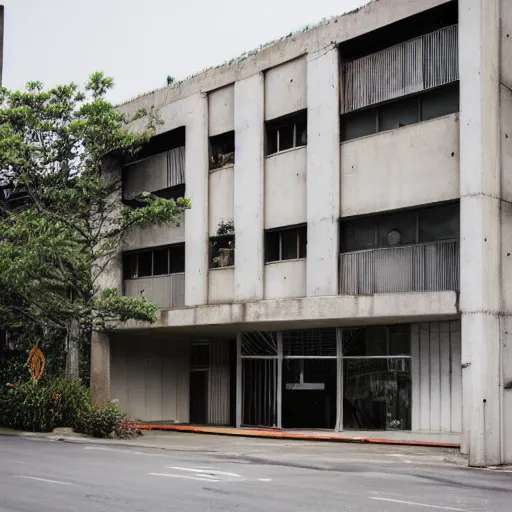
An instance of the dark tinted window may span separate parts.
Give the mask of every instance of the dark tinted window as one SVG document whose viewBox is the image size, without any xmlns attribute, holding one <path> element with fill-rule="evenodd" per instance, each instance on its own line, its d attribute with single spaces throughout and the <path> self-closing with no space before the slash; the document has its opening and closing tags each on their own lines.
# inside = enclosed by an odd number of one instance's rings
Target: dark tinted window
<svg viewBox="0 0 512 512">
<path fill-rule="evenodd" d="M 459 82 L 455 83 L 455 84 L 428 92 L 422 95 L 421 102 L 421 117 L 423 121 L 432 119 L 458 112 L 459 110 Z"/>
<path fill-rule="evenodd" d="M 154 251 L 154 262 L 153 275 L 164 275 L 169 273 L 169 253 L 167 248 L 162 249 L 158 249 Z"/>
<path fill-rule="evenodd" d="M 375 218 L 371 217 L 366 218 L 356 219 L 342 222 L 341 227 L 341 252 L 348 252 L 371 249 L 377 247 L 377 241 L 376 236 L 377 232 Z"/>
<path fill-rule="evenodd" d="M 266 233 L 265 240 L 265 262 L 280 261 L 280 231 L 271 231 Z"/>
<path fill-rule="evenodd" d="M 179 245 L 170 248 L 170 273 L 181 273 L 185 272 L 185 245 Z"/>
<path fill-rule="evenodd" d="M 152 254 L 151 250 L 146 252 L 140 253 L 137 255 L 138 259 L 138 277 L 144 277 L 152 275 Z"/>
<path fill-rule="evenodd" d="M 358 111 L 347 114 L 342 117 L 341 126 L 341 140 L 346 141 L 376 133 L 377 129 L 377 111 L 374 107 L 366 110 Z"/>
<path fill-rule="evenodd" d="M 379 236 L 378 243 L 380 247 L 387 247 L 397 245 L 415 244 L 416 240 L 416 212 L 401 212 L 396 214 L 386 215 L 381 217 L 378 222 L 378 232 Z"/>
<path fill-rule="evenodd" d="M 419 102 L 418 97 L 411 97 L 384 105 L 379 108 L 379 131 L 391 130 L 419 122 Z"/>
<path fill-rule="evenodd" d="M 304 226 L 298 229 L 299 235 L 299 253 L 298 257 L 301 258 L 306 258 L 307 256 L 307 226 Z"/>
<path fill-rule="evenodd" d="M 296 228 L 291 230 L 284 230 L 281 235 L 282 239 L 282 253 L 281 258 L 282 260 L 297 259 L 298 255 L 298 241 L 297 232 Z"/>
<path fill-rule="evenodd" d="M 294 125 L 282 126 L 284 127 L 279 128 L 279 151 L 283 151 L 294 147 Z"/>
<path fill-rule="evenodd" d="M 458 239 L 460 235 L 460 224 L 459 203 L 424 209 L 419 212 L 419 242 L 427 242 L 445 240 Z"/>
</svg>

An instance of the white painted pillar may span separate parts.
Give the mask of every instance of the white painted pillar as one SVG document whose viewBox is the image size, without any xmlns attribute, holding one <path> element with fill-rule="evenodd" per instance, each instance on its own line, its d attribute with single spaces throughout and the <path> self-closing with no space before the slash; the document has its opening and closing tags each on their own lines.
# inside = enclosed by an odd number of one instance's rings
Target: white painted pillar
<svg viewBox="0 0 512 512">
<path fill-rule="evenodd" d="M 499 84 L 499 60 L 500 56 L 499 29 L 500 0 L 460 0 L 459 6 L 460 118 L 460 142 L 461 244 L 461 290 L 460 299 L 462 336 L 463 414 L 462 450 L 469 452 L 469 462 L 473 467 L 501 463 L 501 384 L 500 367 L 501 268 L 500 255 L 501 247 L 500 224 L 501 196 L 500 169 Z"/>
<path fill-rule="evenodd" d="M 236 168 L 234 176 L 234 208 L 235 240 L 235 288 L 234 293 L 235 301 L 251 301 L 263 299 L 264 293 L 264 152 L 264 75 L 260 73 L 235 83 L 235 128 Z"/>
<path fill-rule="evenodd" d="M 184 117 L 184 123 L 186 127 L 186 143 L 185 166 L 186 196 L 191 200 L 192 208 L 185 212 L 185 249 L 186 253 L 185 276 L 185 306 L 191 306 L 207 304 L 208 276 L 208 137 L 208 103 L 206 95 L 196 94 L 188 99 L 190 106 Z"/>
<path fill-rule="evenodd" d="M 307 296 L 338 295 L 338 222 L 340 211 L 340 119 L 339 96 L 339 68 L 338 51 L 335 47 L 329 50 L 325 49 L 307 56 L 307 96 L 308 118 L 307 175 L 307 229 L 308 233 L 307 274 Z"/>
</svg>

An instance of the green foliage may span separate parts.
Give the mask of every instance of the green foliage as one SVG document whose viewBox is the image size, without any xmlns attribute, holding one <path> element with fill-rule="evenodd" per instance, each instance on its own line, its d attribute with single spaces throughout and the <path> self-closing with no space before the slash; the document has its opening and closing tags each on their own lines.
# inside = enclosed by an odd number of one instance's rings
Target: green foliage
<svg viewBox="0 0 512 512">
<path fill-rule="evenodd" d="M 234 233 L 235 229 L 234 228 L 234 222 L 232 221 L 225 222 L 223 221 L 218 224 L 217 233 L 218 236 L 228 234 Z"/>
<path fill-rule="evenodd" d="M 168 75 L 167 78 L 167 84 L 168 86 L 172 85 L 175 81 L 175 78 L 170 75 Z"/>
<path fill-rule="evenodd" d="M 157 310 L 142 298 L 127 299 L 103 291 L 101 275 L 118 259 L 117 251 L 130 228 L 154 225 L 174 225 L 179 223 L 185 210 L 191 207 L 189 200 L 167 200 L 147 193 L 142 197 L 143 207 L 136 209 L 120 207 L 121 189 L 120 169 L 151 137 L 159 121 L 153 109 L 136 112 L 134 119 L 129 119 L 106 100 L 105 95 L 113 86 L 113 80 L 100 73 L 94 73 L 84 88 L 71 84 L 45 89 L 40 82 L 30 82 L 24 91 L 0 90 L 0 183 L 9 183 L 12 188 L 27 195 L 23 204 L 13 207 L 0 200 L 0 328 L 40 330 L 53 329 L 63 334 L 50 339 L 60 341 L 66 337 L 68 347 L 86 346 L 92 328 L 130 319 L 154 322 Z M 143 118 L 147 121 L 147 128 L 136 134 L 129 130 L 130 121 Z"/>
<path fill-rule="evenodd" d="M 76 380 L 58 379 L 45 384 L 31 381 L 18 385 L 3 392 L 0 396 L 0 422 L 6 427 L 29 431 L 49 432 L 58 427 L 75 427 L 77 419 L 82 412 L 86 410 L 90 401 L 89 391 L 82 383 Z"/>
<path fill-rule="evenodd" d="M 23 383 L 7 389 L 0 393 L 0 426 L 28 431 L 41 432 L 49 432 L 58 427 L 69 427 L 80 433 L 95 437 L 116 437 L 125 438 L 134 436 L 140 433 L 135 426 L 117 406 L 110 403 L 101 407 L 91 405 L 89 389 L 78 380 L 62 379 L 55 379 L 37 383 L 32 381 Z"/>
</svg>

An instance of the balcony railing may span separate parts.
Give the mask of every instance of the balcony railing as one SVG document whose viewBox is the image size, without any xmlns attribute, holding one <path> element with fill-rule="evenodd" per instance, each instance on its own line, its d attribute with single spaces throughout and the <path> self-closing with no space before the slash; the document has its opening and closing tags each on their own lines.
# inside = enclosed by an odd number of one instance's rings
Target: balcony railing
<svg viewBox="0 0 512 512">
<path fill-rule="evenodd" d="M 125 296 L 136 297 L 145 297 L 160 308 L 166 309 L 183 307 L 185 302 L 185 273 L 175 274 L 160 276 L 142 278 L 128 279 L 124 280 L 124 292 Z"/>
<path fill-rule="evenodd" d="M 371 250 L 340 254 L 339 265 L 339 274 L 340 278 L 339 289 L 341 295 L 351 295 L 385 293 L 459 290 L 459 240 Z"/>
</svg>

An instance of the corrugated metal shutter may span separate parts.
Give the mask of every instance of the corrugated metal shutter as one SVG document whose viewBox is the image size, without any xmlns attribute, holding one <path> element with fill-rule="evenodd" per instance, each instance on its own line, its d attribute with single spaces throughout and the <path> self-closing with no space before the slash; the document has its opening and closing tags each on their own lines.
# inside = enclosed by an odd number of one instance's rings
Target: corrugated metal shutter
<svg viewBox="0 0 512 512">
<path fill-rule="evenodd" d="M 348 112 L 424 90 L 443 85 L 458 80 L 458 26 L 454 25 L 373 54 L 342 64 L 342 113 Z"/>
</svg>

